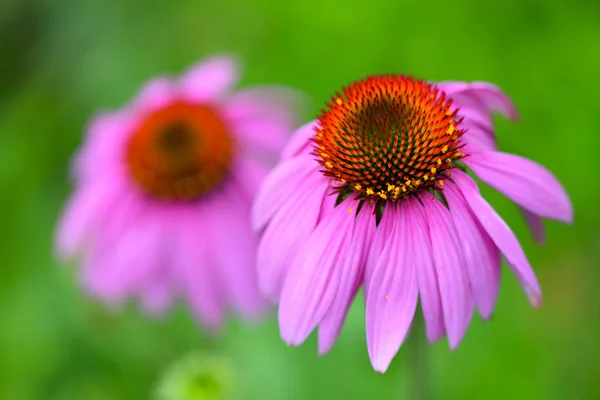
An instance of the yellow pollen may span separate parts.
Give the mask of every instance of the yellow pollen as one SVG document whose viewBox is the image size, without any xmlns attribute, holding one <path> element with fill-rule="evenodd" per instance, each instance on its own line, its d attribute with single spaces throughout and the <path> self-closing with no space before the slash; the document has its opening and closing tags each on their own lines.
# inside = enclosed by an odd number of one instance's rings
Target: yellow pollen
<svg viewBox="0 0 600 400">
<path fill-rule="evenodd" d="M 429 176 L 427 174 L 423 176 L 424 181 L 428 181 L 429 180 Z"/>
<path fill-rule="evenodd" d="M 451 110 L 449 108 L 446 112 L 446 116 L 451 116 L 452 114 Z"/>
<path fill-rule="evenodd" d="M 356 184 L 354 187 L 356 191 L 357 190 L 358 191 L 362 189 L 362 186 L 360 184 Z"/>
<path fill-rule="evenodd" d="M 434 174 L 436 173 L 437 169 L 434 167 L 431 168 L 431 173 Z"/>
<path fill-rule="evenodd" d="M 385 200 L 386 198 L 387 200 L 387 194 L 386 196 L 385 192 L 381 191 L 379 194 L 380 197 Z"/>
<path fill-rule="evenodd" d="M 442 160 L 439 158 L 438 157 L 437 164 L 440 165 L 442 164 Z"/>
<path fill-rule="evenodd" d="M 374 192 L 371 188 L 367 188 L 366 193 L 368 195 L 373 195 L 374 193 Z"/>
<path fill-rule="evenodd" d="M 448 151 L 448 147 L 446 144 L 442 149 L 442 153 L 446 153 Z"/>
<path fill-rule="evenodd" d="M 440 186 L 444 186 L 444 181 L 443 180 L 439 180 L 438 182 Z"/>
<path fill-rule="evenodd" d="M 393 191 L 395 188 L 395 186 L 390 184 L 388 184 L 387 191 Z"/>
<path fill-rule="evenodd" d="M 329 155 L 327 154 L 328 153 L 322 152 L 320 153 L 321 157 L 325 158 L 329 158 Z"/>
<path fill-rule="evenodd" d="M 402 191 L 404 192 L 408 191 L 407 190 L 405 186 L 402 186 Z"/>
<path fill-rule="evenodd" d="M 340 105 L 344 102 L 342 100 L 341 98 L 337 98 L 336 101 L 337 104 Z"/>
<path fill-rule="evenodd" d="M 348 211 L 348 214 L 350 214 L 354 211 L 353 210 L 351 207 Z"/>
<path fill-rule="evenodd" d="M 325 164 L 328 168 L 332 168 L 333 166 L 331 162 L 327 161 Z"/>
<path fill-rule="evenodd" d="M 450 125 L 450 127 L 448 129 L 446 133 L 449 135 L 451 135 L 455 130 L 455 129 L 454 125 Z"/>
</svg>

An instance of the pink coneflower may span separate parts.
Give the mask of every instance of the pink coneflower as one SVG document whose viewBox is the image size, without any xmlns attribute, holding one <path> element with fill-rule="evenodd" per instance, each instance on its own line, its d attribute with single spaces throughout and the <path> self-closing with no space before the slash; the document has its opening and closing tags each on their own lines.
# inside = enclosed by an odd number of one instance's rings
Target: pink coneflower
<svg viewBox="0 0 600 400">
<path fill-rule="evenodd" d="M 248 316 L 256 315 L 263 303 L 256 286 L 255 257 L 257 242 L 250 225 L 251 203 L 260 182 L 294 128 L 292 93 L 280 88 L 260 87 L 229 93 L 238 78 L 238 63 L 231 56 L 218 56 L 195 65 L 178 79 L 160 77 L 147 83 L 132 102 L 120 110 L 99 115 L 90 124 L 85 141 L 73 164 L 77 188 L 60 223 L 57 240 L 58 253 L 69 258 L 83 252 L 82 284 L 90 294 L 111 304 L 119 304 L 129 297 L 138 298 L 147 312 L 158 313 L 168 309 L 172 298 L 185 298 L 201 323 L 211 327 L 220 325 L 224 309 L 235 309 Z"/>
<path fill-rule="evenodd" d="M 498 152 L 495 145 L 491 112 L 496 110 L 516 119 L 517 114 L 510 100 L 496 87 L 487 83 L 447 83 L 433 84 L 399 75 L 370 77 L 350 85 L 334 96 L 317 120 L 299 129 L 283 152 L 282 160 L 264 181 L 254 204 L 253 228 L 263 231 L 258 253 L 259 287 L 272 301 L 279 301 L 279 321 L 282 338 L 290 345 L 301 344 L 318 324 L 319 353 L 327 352 L 337 339 L 348 309 L 361 285 L 365 288 L 367 338 L 369 354 L 375 370 L 384 372 L 407 335 L 420 298 L 428 339 L 435 342 L 447 334 L 450 347 L 455 348 L 464 336 L 476 305 L 483 319 L 489 318 L 494 308 L 500 282 L 500 252 L 504 257 L 534 306 L 541 303 L 540 286 L 513 232 L 480 194 L 477 183 L 465 172 L 467 167 L 486 183 L 502 192 L 523 209 L 538 238 L 544 237 L 540 217 L 570 222 L 573 216 L 571 204 L 562 186 L 544 167 L 519 156 Z"/>
</svg>

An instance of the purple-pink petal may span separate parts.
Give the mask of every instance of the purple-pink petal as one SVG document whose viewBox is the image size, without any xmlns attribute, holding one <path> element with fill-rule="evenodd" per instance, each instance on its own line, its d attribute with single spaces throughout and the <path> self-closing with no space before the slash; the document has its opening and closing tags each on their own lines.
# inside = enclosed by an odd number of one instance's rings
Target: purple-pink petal
<svg viewBox="0 0 600 400">
<path fill-rule="evenodd" d="M 257 194 L 254 200 L 252 211 L 252 225 L 253 229 L 258 230 L 262 229 L 278 210 L 287 202 L 294 198 L 298 187 L 302 186 L 307 178 L 315 175 L 315 164 L 313 159 L 309 157 L 298 157 L 282 163 L 271 173 L 266 177 Z M 325 177 L 319 177 L 325 181 Z"/>
<path fill-rule="evenodd" d="M 331 215 L 320 223 L 297 255 L 291 266 L 283 287 L 279 309 L 279 321 L 281 337 L 287 343 L 291 345 L 300 345 L 326 314 L 331 305 L 337 290 L 341 273 L 338 263 L 339 258 L 345 250 L 342 245 L 345 241 L 346 235 L 350 234 L 354 217 L 342 203 L 334 211 Z"/>
<path fill-rule="evenodd" d="M 537 215 L 528 211 L 521 207 L 519 207 L 524 217 L 526 222 L 532 233 L 534 240 L 539 244 L 543 244 L 546 239 L 546 231 L 544 225 L 543 219 Z"/>
<path fill-rule="evenodd" d="M 412 322 L 417 303 L 418 293 L 416 270 L 418 266 L 414 257 L 415 250 L 412 241 L 412 227 L 406 213 L 406 204 L 402 204 L 397 211 L 394 207 L 387 207 L 384 213 L 389 213 L 393 221 L 391 234 L 382 252 L 374 271 L 366 301 L 366 315 L 367 341 L 370 358 L 374 369 L 379 372 L 385 372 L 406 337 Z"/>
<path fill-rule="evenodd" d="M 444 191 L 463 250 L 471 287 L 477 306 L 482 317 L 486 320 L 492 315 L 496 302 L 500 285 L 500 269 L 501 263 L 499 250 L 474 216 L 471 211 L 458 188 L 453 184 L 449 182 Z"/>
<path fill-rule="evenodd" d="M 479 108 L 483 107 L 489 111 L 497 111 L 514 120 L 519 119 L 519 114 L 510 98 L 498 87 L 488 82 L 461 82 L 449 81 L 447 82 L 440 82 L 435 85 L 442 90 L 460 106 L 474 107 Z"/>
<path fill-rule="evenodd" d="M 450 212 L 441 202 L 427 194 L 420 197 L 427 215 L 430 235 L 433 251 L 433 257 L 438 279 L 445 324 L 451 350 L 456 348 L 466 332 L 472 316 L 474 302 L 468 279 L 463 251 Z"/>
<path fill-rule="evenodd" d="M 534 214 L 544 217 L 566 222 L 573 222 L 573 210 L 571 202 L 564 188 L 554 176 L 547 169 L 532 161 L 516 155 L 497 152 L 481 152 L 466 157 L 464 161 L 478 177 L 488 184 L 504 194 L 520 206 Z"/>
<path fill-rule="evenodd" d="M 240 310 L 249 317 L 257 317 L 262 310 L 265 304 L 258 290 L 256 272 L 254 267 L 256 260 L 257 237 L 252 234 L 249 216 L 249 205 L 240 199 L 235 191 L 231 190 L 222 193 L 219 199 L 214 199 L 208 207 L 212 211 L 204 221 L 206 231 L 211 233 L 202 239 L 208 242 L 209 247 L 207 258 L 212 261 L 211 268 L 215 269 L 220 280 L 220 287 L 224 290 L 224 294 L 233 309 Z"/>
<path fill-rule="evenodd" d="M 194 315 L 203 326 L 210 329 L 216 329 L 222 324 L 224 303 L 222 286 L 220 284 L 214 264 L 209 257 L 211 252 L 211 243 L 198 234 L 206 231 L 202 228 L 204 220 L 211 211 L 207 208 L 198 208 L 194 215 L 182 216 L 176 221 L 177 225 L 173 226 L 173 265 L 176 282 L 185 296 Z"/>
<path fill-rule="evenodd" d="M 480 194 L 476 183 L 467 175 L 459 170 L 452 174 L 454 180 L 460 189 L 469 206 L 479 221 L 496 245 L 505 256 L 509 265 L 521 284 L 531 302 L 535 307 L 541 305 L 541 290 L 537 278 L 528 261 L 516 237 L 510 228 Z"/>
<path fill-rule="evenodd" d="M 434 342 L 442 338 L 446 333 L 446 331 L 437 274 L 433 260 L 432 247 L 431 241 L 429 237 L 429 229 L 422 205 L 415 198 L 407 201 L 406 211 L 408 220 L 412 228 L 412 237 L 417 276 L 420 302 L 426 326 L 426 334 L 429 341 Z"/>
<path fill-rule="evenodd" d="M 293 199 L 282 206 L 270 221 L 265 230 L 257 252 L 258 277 L 259 287 L 262 293 L 269 299 L 275 303 L 279 300 L 285 277 L 294 257 L 300 250 L 302 246 L 310 236 L 318 222 L 321 207 L 327 186 L 322 184 L 320 180 L 311 185 L 307 180 L 307 185 L 298 187 Z M 300 205 L 302 208 L 302 212 L 297 211 Z"/>
<path fill-rule="evenodd" d="M 340 259 L 338 267 L 341 271 L 340 282 L 336 295 L 327 313 L 319 325 L 318 332 L 318 348 L 319 354 L 324 354 L 331 349 L 338 337 L 349 308 L 352 303 L 361 284 L 366 260 L 367 251 L 370 241 L 370 232 L 369 225 L 373 222 L 372 207 L 366 203 L 355 219 L 352 234 L 348 236 L 344 246 L 347 250 Z"/>
<path fill-rule="evenodd" d="M 315 134 L 315 130 L 317 126 L 316 121 L 312 121 L 300 127 L 288 141 L 287 145 L 283 149 L 281 155 L 281 159 L 284 160 L 303 154 L 309 154 L 312 150 L 311 139 Z"/>
</svg>

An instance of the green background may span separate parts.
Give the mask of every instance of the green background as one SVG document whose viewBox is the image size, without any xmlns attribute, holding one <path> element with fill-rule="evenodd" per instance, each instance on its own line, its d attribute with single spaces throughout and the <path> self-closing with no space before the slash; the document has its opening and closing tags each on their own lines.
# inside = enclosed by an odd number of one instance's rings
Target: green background
<svg viewBox="0 0 600 400">
<path fill-rule="evenodd" d="M 246 69 L 242 84 L 281 83 L 303 89 L 311 99 L 301 118 L 308 120 L 343 85 L 372 73 L 400 72 L 431 80 L 488 80 L 502 87 L 515 101 L 523 117 L 517 125 L 497 118 L 500 149 L 524 155 L 549 167 L 565 185 L 575 205 L 575 226 L 548 222 L 548 244 L 540 248 L 534 244 L 515 206 L 488 187 L 483 193 L 517 233 L 539 277 L 544 293 L 544 305 L 533 310 L 506 267 L 495 316 L 485 324 L 476 315 L 460 348 L 449 352 L 445 339 L 429 347 L 429 393 L 436 399 L 600 399 L 599 279 L 600 217 L 597 165 L 600 136 L 599 90 L 600 86 L 600 4 L 596 1 L 503 1 L 457 0 L 452 2 L 316 0 L 292 2 L 260 0 L 141 1 L 1 1 L 0 8 L 0 399 L 14 400 L 29 399 L 150 399 L 164 368 L 194 350 L 226 355 L 237 373 L 232 383 L 242 399 L 405 399 L 410 370 L 407 349 L 403 347 L 385 375 L 373 373 L 366 351 L 363 302 L 357 300 L 336 347 L 327 355 L 318 357 L 314 334 L 301 348 L 289 348 L 280 340 L 274 315 L 251 327 L 232 318 L 219 338 L 209 338 L 197 327 L 182 306 L 162 320 L 148 320 L 133 307 L 119 315 L 112 314 L 83 295 L 76 286 L 73 268 L 61 268 L 52 253 L 52 238 L 57 217 L 72 188 L 68 178 L 68 160 L 80 142 L 86 121 L 99 109 L 116 108 L 125 103 L 142 83 L 160 72 L 178 73 L 195 61 L 213 52 L 236 51 L 245 61 Z"/>
</svg>

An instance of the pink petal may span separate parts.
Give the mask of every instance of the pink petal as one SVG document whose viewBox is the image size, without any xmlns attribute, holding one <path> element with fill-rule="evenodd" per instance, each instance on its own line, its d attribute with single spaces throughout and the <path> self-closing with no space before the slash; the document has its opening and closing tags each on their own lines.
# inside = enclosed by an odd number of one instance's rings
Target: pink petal
<svg viewBox="0 0 600 400">
<path fill-rule="evenodd" d="M 277 157 L 295 128 L 297 123 L 296 113 L 299 107 L 300 99 L 300 94 L 283 88 L 273 87 L 260 87 L 241 91 L 231 96 L 223 107 L 225 117 L 233 127 L 234 132 L 242 143 L 242 147 L 252 149 L 258 147 L 269 151 Z"/>
<path fill-rule="evenodd" d="M 471 320 L 474 302 L 472 293 L 470 289 L 468 276 L 461 244 L 450 213 L 441 202 L 427 194 L 420 197 L 427 216 L 433 251 L 433 257 L 437 274 L 440 291 L 446 329 L 451 350 L 456 348 L 462 339 Z"/>
<path fill-rule="evenodd" d="M 119 185 L 111 181 L 105 180 L 81 186 L 76 191 L 70 200 L 59 223 L 55 247 L 60 256 L 65 258 L 74 257 L 84 242 L 87 236 L 92 235 L 105 216 L 111 209 L 114 203 L 119 197 Z"/>
<path fill-rule="evenodd" d="M 501 192 L 523 208 L 537 215 L 570 223 L 573 219 L 573 210 L 571 202 L 565 190 L 555 177 L 545 168 L 538 164 L 522 157 L 510 154 L 497 152 L 483 152 L 473 154 L 463 160 L 484 182 Z"/>
<path fill-rule="evenodd" d="M 444 191 L 463 250 L 471 287 L 479 310 L 484 319 L 488 319 L 492 314 L 497 298 L 500 285 L 500 268 L 501 264 L 499 250 L 471 212 L 461 192 L 451 183 L 446 186 Z"/>
<path fill-rule="evenodd" d="M 546 233 L 544 225 L 543 219 L 536 215 L 520 207 L 519 207 L 533 235 L 535 241 L 539 244 L 544 244 L 546 237 Z"/>
<path fill-rule="evenodd" d="M 317 125 L 317 121 L 312 121 L 297 129 L 286 145 L 281 154 L 281 159 L 284 160 L 303 154 L 310 154 L 313 148 L 312 138 L 315 134 L 315 130 Z"/>
<path fill-rule="evenodd" d="M 172 282 L 166 277 L 159 274 L 155 274 L 156 276 L 152 277 L 150 282 L 147 283 L 140 294 L 141 300 L 141 305 L 145 312 L 152 316 L 156 316 L 164 314 L 171 304 L 171 288 L 170 286 Z"/>
<path fill-rule="evenodd" d="M 514 272 L 525 291 L 531 302 L 536 307 L 541 305 L 541 290 L 536 277 L 516 237 L 509 227 L 479 193 L 476 183 L 467 175 L 458 170 L 453 173 L 453 178 L 473 212 L 496 245 L 505 256 L 513 272 Z"/>
<path fill-rule="evenodd" d="M 235 309 L 252 318 L 256 318 L 264 308 L 265 304 L 258 290 L 256 271 L 256 258 L 257 238 L 252 231 L 249 217 L 250 205 L 243 202 L 235 192 L 226 192 L 211 204 L 210 216 L 204 220 L 206 233 L 211 232 L 205 238 L 209 248 L 207 256 L 212 262 L 211 268 L 215 268 L 221 282 L 221 286 L 228 301 Z"/>
<path fill-rule="evenodd" d="M 232 167 L 231 180 L 229 183 L 239 190 L 241 197 L 251 204 L 262 183 L 268 172 L 268 168 L 265 166 L 259 163 L 251 157 L 247 157 L 240 154 L 235 159 Z"/>
<path fill-rule="evenodd" d="M 374 216 L 366 203 L 355 218 L 352 234 L 347 236 L 344 246 L 348 251 L 340 258 L 338 267 L 341 271 L 340 283 L 335 297 L 329 310 L 319 325 L 318 338 L 319 354 L 323 354 L 329 351 L 337 340 L 349 308 L 352 303 L 361 284 L 370 241 L 370 231 L 367 226 L 373 222 Z M 353 214 L 357 211 L 352 209 Z"/>
<path fill-rule="evenodd" d="M 424 210 L 419 201 L 409 200 L 406 210 L 408 220 L 412 228 L 412 232 L 413 248 L 419 250 L 414 252 L 417 268 L 416 267 L 420 301 L 426 325 L 426 333 L 429 341 L 432 342 L 439 340 L 446 334 L 441 298 L 437 275 L 433 259 L 431 242 L 429 238 L 429 230 Z"/>
<path fill-rule="evenodd" d="M 417 278 L 415 269 L 419 267 L 414 257 L 414 249 L 411 233 L 413 228 L 407 218 L 406 204 L 402 204 L 397 211 L 393 207 L 387 207 L 386 212 L 392 214 L 393 222 L 392 232 L 385 246 L 377 264 L 370 284 L 369 293 L 366 300 L 366 312 L 367 342 L 371 361 L 375 370 L 379 372 L 385 372 L 407 335 L 415 312 L 418 294 Z"/>
<path fill-rule="evenodd" d="M 209 218 L 211 212 L 210 203 L 197 208 L 196 212 L 183 214 L 180 218 L 172 219 L 173 263 L 177 285 L 185 296 L 189 305 L 201 324 L 210 329 L 218 328 L 222 324 L 223 314 L 223 305 L 222 292 L 214 262 L 210 256 L 212 242 L 206 240 L 211 234 L 204 225 L 205 218 Z"/>
<path fill-rule="evenodd" d="M 121 229 L 104 228 L 86 257 L 82 278 L 83 285 L 91 294 L 108 302 L 122 302 L 127 294 L 137 294 L 139 290 L 153 273 L 159 262 L 163 248 L 161 244 L 164 232 L 163 227 L 156 218 L 146 215 L 139 220 Z"/>
<path fill-rule="evenodd" d="M 325 180 L 323 176 L 317 169 L 318 164 L 312 159 L 308 157 L 297 157 L 297 158 L 283 162 L 276 167 L 264 180 L 255 198 L 252 210 L 252 223 L 253 229 L 258 230 L 262 229 L 266 224 L 281 207 L 296 195 L 297 188 L 305 184 L 305 181 L 312 176 Z"/>
<path fill-rule="evenodd" d="M 519 118 L 518 112 L 511 100 L 499 87 L 487 82 L 476 82 L 468 83 L 464 82 L 448 81 L 435 84 L 451 98 L 459 103 L 472 107 L 482 106 L 489 111 L 498 111 L 509 118 L 514 120 Z"/>
<path fill-rule="evenodd" d="M 237 82 L 239 78 L 240 70 L 238 61 L 233 55 L 221 55 L 212 57 L 193 66 L 181 77 L 178 83 L 179 89 L 184 96 L 189 100 L 197 102 L 211 102 L 218 101 L 228 94 L 230 90 Z"/>
<path fill-rule="evenodd" d="M 371 285 L 371 280 L 378 264 L 384 248 L 390 237 L 395 221 L 396 213 L 389 213 L 385 210 L 379 225 L 376 225 L 375 215 L 373 213 L 374 208 L 370 207 L 372 218 L 368 225 L 369 230 L 368 234 L 372 239 L 368 251 L 367 260 L 365 268 L 364 281 L 363 285 L 365 293 L 365 297 L 367 299 Z"/>
<path fill-rule="evenodd" d="M 79 183 L 90 181 L 95 181 L 101 177 L 107 176 L 116 177 L 124 177 L 124 166 L 123 159 L 127 141 L 137 122 L 137 117 L 127 112 L 102 113 L 94 118 L 86 129 L 86 139 L 81 149 L 76 155 L 72 166 L 75 179 Z"/>
<path fill-rule="evenodd" d="M 343 250 L 342 245 L 345 241 L 345 236 L 351 233 L 354 217 L 343 203 L 334 210 L 330 217 L 322 221 L 315 230 L 291 265 L 290 271 L 284 283 L 279 310 L 279 321 L 281 336 L 284 341 L 291 345 L 300 345 L 315 327 L 323 318 L 334 300 L 340 280 L 341 273 L 338 262 Z"/>
<path fill-rule="evenodd" d="M 144 113 L 152 112 L 164 107 L 173 101 L 176 96 L 176 84 L 171 78 L 165 76 L 152 79 L 142 87 L 136 96 L 131 105 L 135 110 Z"/>
<path fill-rule="evenodd" d="M 323 185 L 311 185 L 307 182 L 306 186 L 298 187 L 298 192 L 293 199 L 281 207 L 267 226 L 260 241 L 257 256 L 259 287 L 262 293 L 270 300 L 275 302 L 279 300 L 282 288 L 291 263 L 311 234 L 317 224 L 321 207 L 327 186 Z"/>
</svg>

